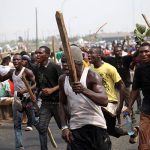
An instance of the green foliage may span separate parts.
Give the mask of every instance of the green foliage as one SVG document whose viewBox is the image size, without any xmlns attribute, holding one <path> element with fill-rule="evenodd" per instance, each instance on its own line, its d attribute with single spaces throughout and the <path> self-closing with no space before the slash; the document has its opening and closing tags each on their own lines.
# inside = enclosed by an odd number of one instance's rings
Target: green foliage
<svg viewBox="0 0 150 150">
<path fill-rule="evenodd" d="M 139 41 L 140 43 L 144 42 L 146 37 L 150 36 L 150 28 L 146 28 L 146 26 L 142 25 L 137 23 L 136 25 L 136 29 L 134 30 L 134 34 L 138 43 Z"/>
<path fill-rule="evenodd" d="M 145 35 L 148 37 L 150 37 L 150 28 L 148 28 Z"/>
<path fill-rule="evenodd" d="M 142 25 L 137 23 L 136 25 L 136 29 L 142 34 L 145 33 L 146 29 L 146 26 Z"/>
</svg>

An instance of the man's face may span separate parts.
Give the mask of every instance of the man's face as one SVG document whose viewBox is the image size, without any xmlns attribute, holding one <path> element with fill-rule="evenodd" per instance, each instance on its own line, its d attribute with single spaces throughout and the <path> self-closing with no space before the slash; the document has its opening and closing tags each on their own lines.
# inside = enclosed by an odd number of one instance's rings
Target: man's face
<svg viewBox="0 0 150 150">
<path fill-rule="evenodd" d="M 121 47 L 115 47 L 114 50 L 114 55 L 117 57 L 121 57 L 122 55 L 122 51 Z"/>
<path fill-rule="evenodd" d="M 143 46 L 139 48 L 139 55 L 141 59 L 142 63 L 146 63 L 150 62 L 150 47 L 148 46 Z"/>
<path fill-rule="evenodd" d="M 27 66 L 28 62 L 27 60 L 23 59 L 22 60 L 22 64 L 25 68 Z"/>
<path fill-rule="evenodd" d="M 69 69 L 66 58 L 65 57 L 64 55 L 61 60 L 62 64 L 62 69 L 63 73 L 64 73 L 69 76 Z M 78 76 L 82 70 L 82 64 L 83 66 L 82 62 L 74 61 L 77 75 Z"/>
<path fill-rule="evenodd" d="M 14 55 L 13 58 L 13 64 L 15 68 L 18 68 L 22 66 L 22 60 L 20 55 Z"/>
<path fill-rule="evenodd" d="M 48 54 L 46 53 L 44 48 L 40 48 L 35 51 L 36 57 L 37 62 L 41 64 L 43 64 L 47 59 L 48 61 Z"/>
<path fill-rule="evenodd" d="M 96 62 L 99 61 L 100 57 L 100 55 L 97 50 L 98 49 L 91 49 L 89 52 L 88 59 L 89 57 L 89 62 L 92 64 L 98 63 Z"/>
<path fill-rule="evenodd" d="M 66 73 L 64 74 L 69 75 L 69 69 L 67 63 L 67 61 L 64 55 L 61 60 L 62 64 L 62 69 L 63 73 Z"/>
<path fill-rule="evenodd" d="M 140 46 L 138 43 L 135 47 L 137 51 L 139 50 Z"/>
</svg>

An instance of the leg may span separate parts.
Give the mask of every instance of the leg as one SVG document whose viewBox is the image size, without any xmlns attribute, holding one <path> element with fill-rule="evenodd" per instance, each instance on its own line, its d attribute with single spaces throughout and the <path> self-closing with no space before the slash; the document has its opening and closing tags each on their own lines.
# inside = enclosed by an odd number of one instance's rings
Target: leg
<svg viewBox="0 0 150 150">
<path fill-rule="evenodd" d="M 39 133 L 41 148 L 41 150 L 48 150 L 47 143 L 47 137 L 48 127 L 50 120 L 52 116 L 51 112 L 50 111 L 50 104 L 48 103 L 42 103 L 40 110 L 39 119 Z"/>
<path fill-rule="evenodd" d="M 108 134 L 105 130 L 98 127 L 94 128 L 96 129 L 92 139 L 93 141 L 91 142 L 95 144 L 94 145 L 93 150 L 111 150 L 111 142 L 110 138 Z M 93 140 L 94 139 L 96 140 Z"/>
<path fill-rule="evenodd" d="M 25 124 L 27 123 L 27 117 L 25 112 L 23 112 L 22 123 Z"/>
<path fill-rule="evenodd" d="M 104 111 L 103 112 L 106 122 L 107 126 L 107 130 L 108 134 L 117 138 L 119 138 L 121 136 L 128 135 L 127 131 L 125 131 L 121 128 L 117 128 L 116 125 L 116 117 L 112 117 L 108 112 Z"/>
<path fill-rule="evenodd" d="M 78 129 L 72 130 L 72 135 L 73 139 L 69 145 L 68 148 L 72 150 L 92 150 L 92 146 L 90 141 L 91 137 L 89 136 L 89 132 L 91 129 L 89 131 L 89 127 L 88 130 L 86 126 L 83 127 Z"/>
<path fill-rule="evenodd" d="M 70 145 L 71 149 L 72 150 L 111 150 L 111 142 L 109 137 L 105 129 L 102 129 L 102 128 L 91 125 L 86 125 L 79 129 L 76 129 L 72 131 L 73 139 L 73 140 Z"/>
<path fill-rule="evenodd" d="M 26 128 L 26 131 L 31 131 L 32 129 L 32 125 L 36 125 L 35 126 L 39 123 L 38 122 L 35 117 L 35 110 L 33 106 L 33 103 L 32 102 L 28 102 L 26 106 L 25 112 L 26 112 L 28 120 L 27 127 L 29 128 Z"/>
<path fill-rule="evenodd" d="M 140 122 L 139 135 L 139 150 L 150 150 L 150 115 L 145 115 L 147 114 L 142 113 L 140 118 Z"/>
<path fill-rule="evenodd" d="M 51 107 L 53 108 L 51 108 L 53 116 L 54 116 L 56 122 L 59 129 L 61 129 L 61 124 L 59 114 L 59 104 L 51 104 Z"/>
<path fill-rule="evenodd" d="M 21 129 L 22 127 L 21 128 L 22 122 L 22 112 L 19 112 L 15 106 L 14 104 L 13 106 L 13 114 L 14 126 L 15 136 L 15 140 L 16 150 L 20 150 L 18 149 L 23 148 L 22 133 Z"/>
</svg>

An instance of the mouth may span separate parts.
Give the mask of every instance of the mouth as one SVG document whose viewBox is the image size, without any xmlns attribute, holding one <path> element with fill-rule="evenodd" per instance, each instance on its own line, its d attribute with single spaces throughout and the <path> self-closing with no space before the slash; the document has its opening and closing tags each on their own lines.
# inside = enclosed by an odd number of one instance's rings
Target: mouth
<svg viewBox="0 0 150 150">
<path fill-rule="evenodd" d="M 16 66 L 19 64 L 15 63 L 12 65 Z"/>
<path fill-rule="evenodd" d="M 40 61 L 40 58 L 37 57 L 36 60 L 39 61 Z"/>
</svg>

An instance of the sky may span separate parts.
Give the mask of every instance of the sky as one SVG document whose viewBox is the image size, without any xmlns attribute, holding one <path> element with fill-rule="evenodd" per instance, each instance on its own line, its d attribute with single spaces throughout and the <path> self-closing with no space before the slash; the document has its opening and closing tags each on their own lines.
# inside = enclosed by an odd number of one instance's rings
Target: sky
<svg viewBox="0 0 150 150">
<path fill-rule="evenodd" d="M 29 38 L 30 39 L 34 39 L 36 34 L 35 19 L 35 8 L 37 8 L 38 16 L 38 32 L 39 38 L 44 38 L 48 36 L 58 35 L 59 33 L 56 21 L 55 16 L 56 11 L 61 11 L 63 14 L 66 27 L 69 36 L 73 36 L 80 35 L 82 36 L 91 33 L 95 33 L 98 29 L 101 26 L 105 23 L 107 23 L 103 28 L 103 32 L 129 32 L 134 30 L 136 23 L 145 24 L 145 23 L 141 15 L 142 13 L 146 15 L 150 21 L 150 13 L 149 9 L 150 5 L 150 0 L 0 0 L 0 41 L 3 41 L 13 39 L 18 39 L 18 36 L 22 36 L 25 39 Z"/>
</svg>

